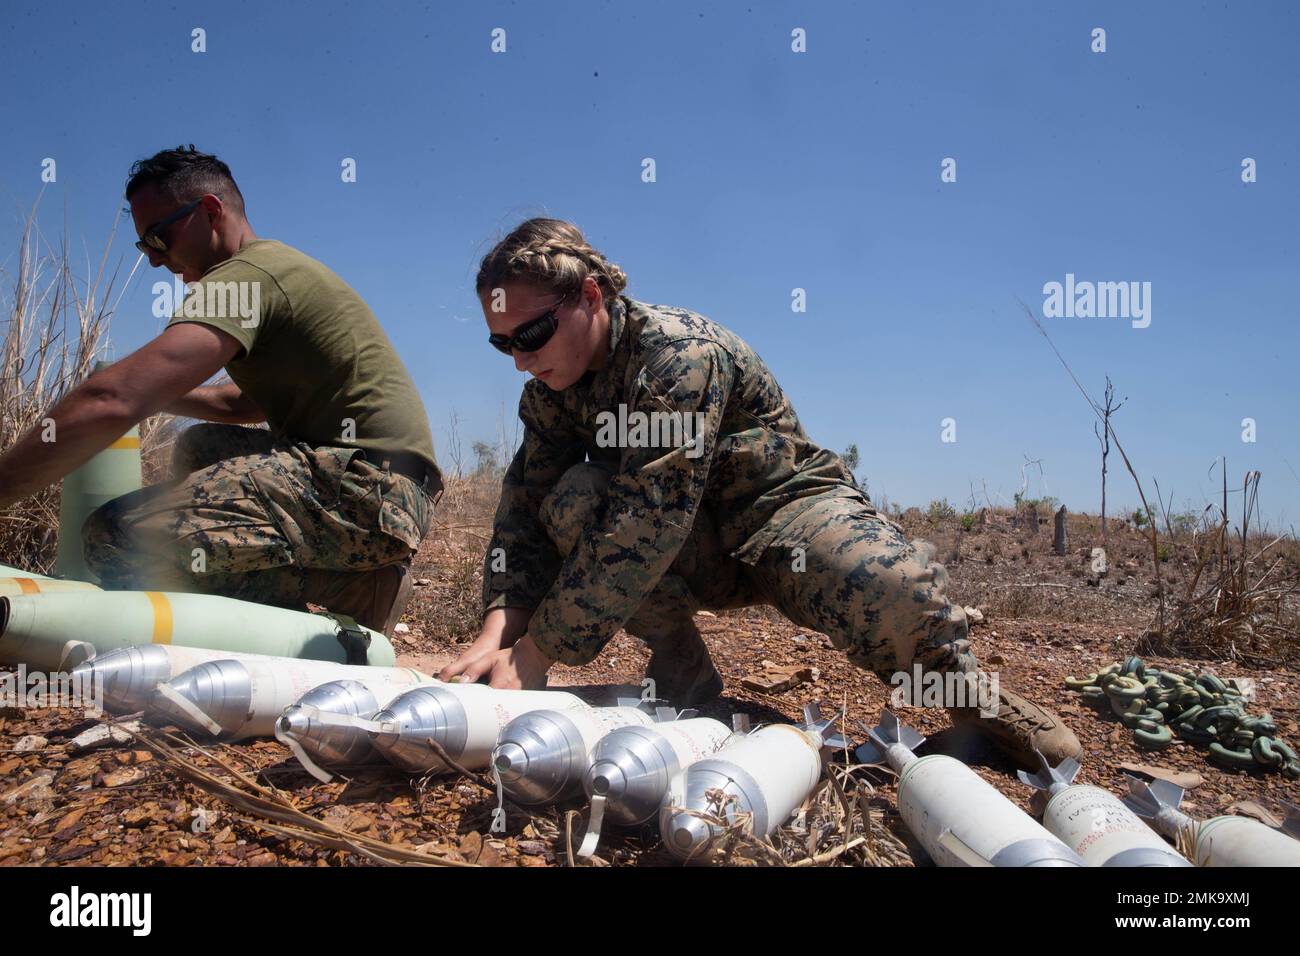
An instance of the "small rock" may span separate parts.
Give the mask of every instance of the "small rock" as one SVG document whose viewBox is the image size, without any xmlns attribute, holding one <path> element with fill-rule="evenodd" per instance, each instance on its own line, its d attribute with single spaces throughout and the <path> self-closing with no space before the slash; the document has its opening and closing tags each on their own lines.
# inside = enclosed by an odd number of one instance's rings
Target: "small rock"
<svg viewBox="0 0 1300 956">
<path fill-rule="evenodd" d="M 406 635 L 410 633 L 410 628 L 405 622 L 400 622 L 394 626 L 394 635 Z"/>
<path fill-rule="evenodd" d="M 132 827 L 143 826 L 152 821 L 153 810 L 148 805 L 130 808 L 122 813 L 121 820 L 123 826 Z M 157 805 L 153 805 L 155 810 Z"/>
<path fill-rule="evenodd" d="M 420 578 L 413 582 L 414 586 L 421 587 L 430 586 L 432 583 L 431 579 L 425 578 Z"/>
<path fill-rule="evenodd" d="M 68 835 L 84 815 L 87 811 L 87 807 L 79 807 L 66 814 L 55 826 L 52 832 L 58 839 L 66 839 Z"/>
<path fill-rule="evenodd" d="M 349 818 L 347 822 L 346 829 L 355 833 L 363 833 L 374 826 L 374 819 L 367 814 L 363 813 L 357 813 Z"/>
<path fill-rule="evenodd" d="M 484 848 L 481 835 L 473 830 L 460 838 L 459 851 L 469 862 L 477 862 Z"/>
<path fill-rule="evenodd" d="M 141 779 L 145 776 L 145 772 L 142 768 L 132 766 L 105 774 L 102 782 L 104 787 L 113 788 L 128 785 Z"/>
<path fill-rule="evenodd" d="M 133 737 L 125 731 L 129 730 L 139 733 L 143 727 L 138 719 L 124 722 L 119 725 L 101 724 L 97 725 L 77 736 L 70 741 L 70 749 L 74 752 L 78 752 L 115 743 L 128 743 Z"/>
<path fill-rule="evenodd" d="M 46 773 L 35 776 L 0 796 L 0 803 L 11 805 L 21 800 L 40 800 L 51 799 L 54 795 L 50 785 L 53 781 L 53 775 Z"/>
<path fill-rule="evenodd" d="M 815 669 L 799 665 L 778 666 L 769 661 L 764 661 L 764 668 L 760 673 L 748 675 L 742 678 L 741 683 L 746 688 L 769 694 L 780 694 L 807 682 L 815 681 L 819 675 Z"/>
<path fill-rule="evenodd" d="M 245 857 L 245 861 L 247 865 L 255 867 L 270 866 L 278 865 L 278 861 L 274 853 L 265 850 L 256 854 Z"/>
<path fill-rule="evenodd" d="M 26 735 L 18 740 L 14 745 L 12 749 L 15 753 L 30 752 L 45 748 L 48 744 L 48 739 L 42 736 L 36 735 Z"/>
</svg>

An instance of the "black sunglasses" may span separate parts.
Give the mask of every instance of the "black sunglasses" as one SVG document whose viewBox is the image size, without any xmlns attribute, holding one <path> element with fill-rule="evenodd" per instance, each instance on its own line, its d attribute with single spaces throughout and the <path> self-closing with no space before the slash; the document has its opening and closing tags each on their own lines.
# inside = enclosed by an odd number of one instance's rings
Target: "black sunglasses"
<svg viewBox="0 0 1300 956">
<path fill-rule="evenodd" d="M 170 215 L 148 227 L 134 246 L 141 252 L 147 254 L 152 251 L 159 253 L 166 253 L 168 249 L 167 243 L 159 236 L 158 232 L 194 211 L 202 202 L 201 197 L 182 207 Z"/>
<path fill-rule="evenodd" d="M 570 297 L 564 296 L 542 315 L 524 324 L 509 335 L 497 333 L 489 335 L 488 340 L 491 345 L 504 354 L 511 355 L 513 350 L 525 352 L 534 352 L 544 347 L 554 335 L 559 324 L 554 311 Z"/>
</svg>

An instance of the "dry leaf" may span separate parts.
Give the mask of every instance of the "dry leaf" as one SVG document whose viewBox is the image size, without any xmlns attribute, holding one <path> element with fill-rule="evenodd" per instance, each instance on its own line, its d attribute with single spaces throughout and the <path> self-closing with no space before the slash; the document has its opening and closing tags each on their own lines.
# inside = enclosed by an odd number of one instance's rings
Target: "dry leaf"
<svg viewBox="0 0 1300 956">
<path fill-rule="evenodd" d="M 1118 764 L 1119 768 L 1137 774 L 1170 782 L 1186 790 L 1190 790 L 1200 786 L 1203 782 L 1201 775 L 1193 771 L 1181 771 L 1145 764 L 1124 762 Z"/>
<path fill-rule="evenodd" d="M 1275 829 L 1281 827 L 1283 821 L 1268 810 L 1253 800 L 1243 800 L 1232 803 L 1229 809 L 1245 816 L 1250 817 Z"/>
</svg>

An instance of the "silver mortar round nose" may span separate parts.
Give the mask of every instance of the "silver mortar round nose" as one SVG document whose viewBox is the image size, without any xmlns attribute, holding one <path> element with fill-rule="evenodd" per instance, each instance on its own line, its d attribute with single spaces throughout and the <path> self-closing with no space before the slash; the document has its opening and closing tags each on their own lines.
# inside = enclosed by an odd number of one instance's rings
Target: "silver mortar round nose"
<svg viewBox="0 0 1300 956">
<path fill-rule="evenodd" d="M 524 749 L 514 742 L 507 742 L 499 747 L 494 756 L 494 765 L 503 782 L 509 783 L 520 779 L 526 771 L 528 764 L 528 756 Z"/>
</svg>

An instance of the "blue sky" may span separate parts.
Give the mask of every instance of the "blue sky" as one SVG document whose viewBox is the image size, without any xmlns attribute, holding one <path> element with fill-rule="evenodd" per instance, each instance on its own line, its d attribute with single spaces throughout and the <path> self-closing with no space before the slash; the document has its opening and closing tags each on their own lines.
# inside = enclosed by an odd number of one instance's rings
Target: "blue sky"
<svg viewBox="0 0 1300 956">
<path fill-rule="evenodd" d="M 472 286 L 478 258 L 521 218 L 540 213 L 571 219 L 630 276 L 629 295 L 697 310 L 744 336 L 773 368 L 814 440 L 837 450 L 856 442 L 873 496 L 922 506 L 937 496 L 964 504 L 972 481 L 1007 502 L 1019 487 L 1024 456 L 1043 460 L 1028 489 L 1094 513 L 1099 503 L 1098 450 L 1089 409 L 1017 303 L 1042 313 L 1044 283 L 1066 279 L 1151 282 L 1151 326 L 1137 329 L 1125 318 L 1045 318 L 1043 323 L 1086 387 L 1099 396 L 1108 373 L 1127 402 L 1115 425 L 1143 480 L 1199 509 L 1219 487 L 1215 459 L 1226 454 L 1230 481 L 1259 468 L 1261 512 L 1280 531 L 1300 523 L 1300 387 L 1296 386 L 1300 124 L 1300 6 L 1288 3 L 579 3 L 286 3 L 62 4 L 7 2 L 0 6 L 0 101 L 5 119 L 0 164 L 0 265 L 10 270 L 20 220 L 40 192 L 41 160 L 55 157 L 58 177 L 40 201 L 43 227 L 98 251 L 121 208 L 123 179 L 132 160 L 187 141 L 230 162 L 258 235 L 282 240 L 323 261 L 360 291 L 398 346 L 422 393 L 442 457 L 454 408 L 465 448 L 512 420 L 523 377 L 489 347 Z M 141 269 L 111 327 L 119 357 L 157 333 L 151 287 L 164 273 Z M 1138 501 L 1116 453 L 1110 458 L 1110 512 Z M 129 217 L 115 247 L 126 274 L 135 258 Z M 940 182 L 940 161 L 957 160 L 957 182 Z M 1257 182 L 1241 182 L 1242 158 L 1257 160 Z M 190 52 L 193 28 L 206 30 L 207 53 Z M 342 158 L 357 160 L 357 182 L 341 181 Z M 955 418 L 957 442 L 941 442 L 941 420 Z M 491 53 L 491 30 L 506 30 L 506 53 Z M 793 288 L 806 289 L 807 312 L 791 312 Z M 1106 53 L 1091 52 L 1093 28 L 1106 29 Z M 643 158 L 656 160 L 657 182 L 641 182 Z M 1242 418 L 1257 421 L 1257 441 L 1242 442 Z M 806 54 L 790 50 L 795 27 L 806 30 Z"/>
</svg>

